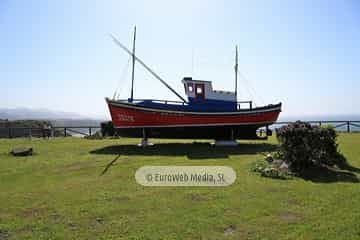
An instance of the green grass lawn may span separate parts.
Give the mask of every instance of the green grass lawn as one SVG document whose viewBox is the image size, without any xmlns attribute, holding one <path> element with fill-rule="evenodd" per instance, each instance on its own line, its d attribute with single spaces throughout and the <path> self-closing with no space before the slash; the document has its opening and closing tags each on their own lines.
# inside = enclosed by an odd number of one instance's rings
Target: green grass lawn
<svg viewBox="0 0 360 240">
<path fill-rule="evenodd" d="M 280 180 L 264 178 L 250 171 L 253 162 L 262 157 L 262 153 L 276 150 L 276 139 L 272 138 L 267 141 L 242 141 L 239 147 L 213 147 L 203 143 L 194 144 L 190 141 L 152 140 L 157 145 L 147 148 L 139 148 L 134 146 L 140 139 L 118 139 L 92 140 L 69 138 L 44 140 L 32 139 L 0 140 L 0 240 L 11 239 L 347 239 L 360 239 L 360 134 L 341 134 L 338 139 L 341 151 L 345 156 L 352 167 L 342 170 L 315 173 L 305 178 L 296 178 L 289 180 Z M 145 165 L 223 165 L 232 167 L 237 173 L 236 183 L 228 187 L 144 187 L 136 183 L 134 176 L 136 170 Z M 14 157 L 7 154 L 15 146 L 32 146 L 36 155 L 28 157 Z"/>
</svg>

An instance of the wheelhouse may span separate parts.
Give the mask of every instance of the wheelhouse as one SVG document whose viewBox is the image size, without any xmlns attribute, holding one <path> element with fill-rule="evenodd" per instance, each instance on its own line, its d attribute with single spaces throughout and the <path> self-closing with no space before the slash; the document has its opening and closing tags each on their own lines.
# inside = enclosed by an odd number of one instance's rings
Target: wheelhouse
<svg viewBox="0 0 360 240">
<path fill-rule="evenodd" d="M 212 83 L 211 81 L 195 80 L 190 77 L 186 77 L 181 81 L 184 85 L 185 90 L 185 94 L 187 95 L 189 105 L 193 105 L 202 106 L 202 108 L 210 109 L 214 109 L 228 111 L 233 111 L 237 109 L 236 95 L 235 92 L 225 91 L 213 90 Z"/>
</svg>

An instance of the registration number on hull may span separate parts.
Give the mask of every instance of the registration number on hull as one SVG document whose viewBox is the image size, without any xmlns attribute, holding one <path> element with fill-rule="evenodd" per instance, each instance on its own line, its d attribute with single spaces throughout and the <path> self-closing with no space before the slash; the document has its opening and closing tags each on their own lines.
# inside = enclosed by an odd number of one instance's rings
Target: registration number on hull
<svg viewBox="0 0 360 240">
<path fill-rule="evenodd" d="M 118 119 L 119 121 L 134 122 L 134 117 L 130 115 L 122 114 L 118 114 Z"/>
</svg>

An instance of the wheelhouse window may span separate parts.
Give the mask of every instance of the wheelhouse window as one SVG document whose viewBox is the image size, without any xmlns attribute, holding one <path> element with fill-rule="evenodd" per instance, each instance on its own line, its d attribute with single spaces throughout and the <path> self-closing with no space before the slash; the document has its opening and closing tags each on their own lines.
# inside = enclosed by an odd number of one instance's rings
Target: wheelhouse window
<svg viewBox="0 0 360 240">
<path fill-rule="evenodd" d="M 202 88 L 201 87 L 197 87 L 196 90 L 197 95 L 198 94 L 202 94 Z"/>
<path fill-rule="evenodd" d="M 193 84 L 188 84 L 188 90 L 189 92 L 193 92 Z"/>
</svg>

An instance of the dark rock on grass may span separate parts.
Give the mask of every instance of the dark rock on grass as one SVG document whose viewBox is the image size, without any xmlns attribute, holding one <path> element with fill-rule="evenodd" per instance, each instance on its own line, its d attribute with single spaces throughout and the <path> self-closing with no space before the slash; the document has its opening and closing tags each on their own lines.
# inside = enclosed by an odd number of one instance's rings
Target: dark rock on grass
<svg viewBox="0 0 360 240">
<path fill-rule="evenodd" d="M 18 148 L 14 148 L 10 153 L 15 156 L 28 156 L 33 154 L 33 148 L 29 147 L 16 147 Z"/>
<path fill-rule="evenodd" d="M 224 231 L 224 235 L 226 236 L 234 234 L 236 229 L 234 225 L 231 225 L 227 227 Z"/>
</svg>

